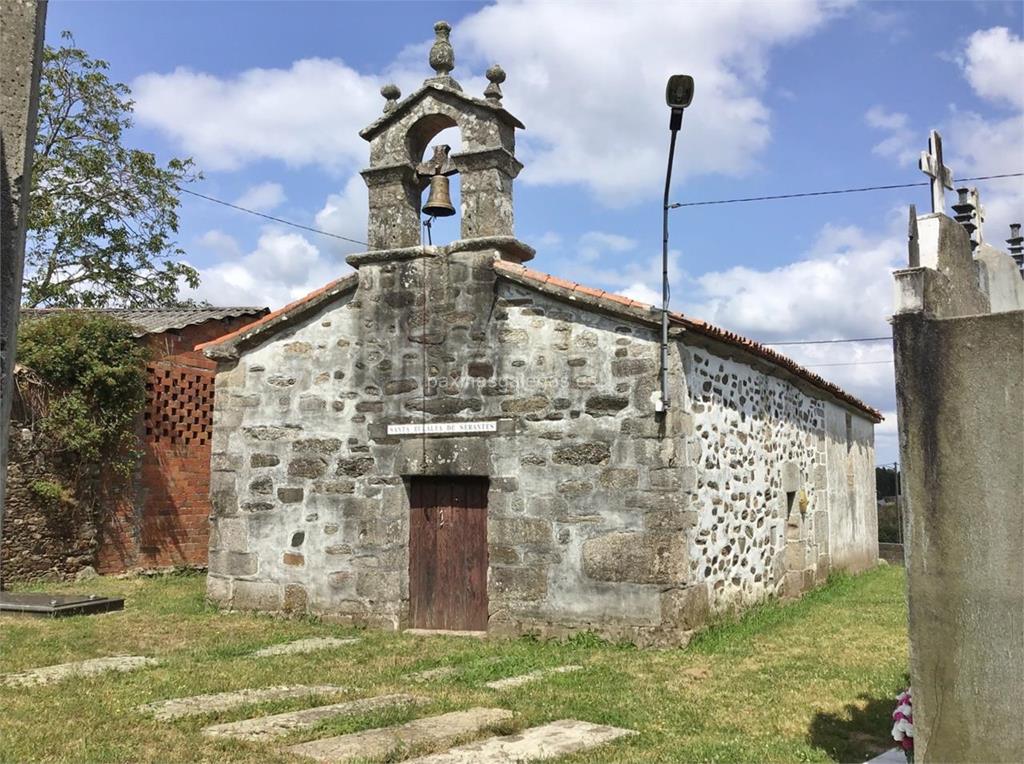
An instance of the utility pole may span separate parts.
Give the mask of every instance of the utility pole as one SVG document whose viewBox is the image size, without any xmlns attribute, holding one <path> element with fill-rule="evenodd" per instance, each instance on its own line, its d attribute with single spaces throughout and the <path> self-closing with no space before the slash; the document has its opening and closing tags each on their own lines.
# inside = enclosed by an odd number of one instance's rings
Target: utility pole
<svg viewBox="0 0 1024 764">
<path fill-rule="evenodd" d="M 666 413 L 670 405 L 668 393 L 668 318 L 670 294 L 668 267 L 669 232 L 668 221 L 670 201 L 671 180 L 677 136 L 681 126 L 683 111 L 692 101 L 694 89 L 694 79 L 688 75 L 674 75 L 669 78 L 666 90 L 666 103 L 671 108 L 670 127 L 671 134 L 663 201 L 662 306 L 660 360 L 660 398 L 656 406 L 656 412 Z"/>
</svg>

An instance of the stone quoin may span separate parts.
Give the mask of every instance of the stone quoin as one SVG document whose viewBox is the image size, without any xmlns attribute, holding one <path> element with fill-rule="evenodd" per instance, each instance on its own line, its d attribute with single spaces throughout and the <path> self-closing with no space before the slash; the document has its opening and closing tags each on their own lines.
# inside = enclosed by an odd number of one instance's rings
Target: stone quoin
<svg viewBox="0 0 1024 764">
<path fill-rule="evenodd" d="M 873 434 L 878 412 L 771 349 L 688 316 L 671 314 L 670 408 L 657 414 L 660 313 L 644 304 L 525 268 L 535 250 L 514 238 L 512 185 L 522 166 L 515 156 L 515 130 L 524 126 L 501 105 L 504 70 L 492 66 L 484 99 L 465 94 L 451 73 L 456 62 L 443 21 L 430 60 L 437 74 L 404 100 L 395 86 L 384 87 L 383 115 L 360 134 L 370 143 L 368 251 L 347 258 L 356 271 L 245 328 L 202 346 L 217 365 L 211 480 L 212 520 L 208 593 L 221 607 L 315 614 L 352 624 L 556 636 L 583 630 L 644 644 L 684 644 L 709 614 L 807 590 L 835 569 L 859 570 L 877 563 Z M 461 148 L 447 157 L 460 179 L 461 239 L 441 247 L 421 242 L 421 202 L 430 179 L 419 171 L 433 137 L 452 125 L 461 132 Z"/>
</svg>

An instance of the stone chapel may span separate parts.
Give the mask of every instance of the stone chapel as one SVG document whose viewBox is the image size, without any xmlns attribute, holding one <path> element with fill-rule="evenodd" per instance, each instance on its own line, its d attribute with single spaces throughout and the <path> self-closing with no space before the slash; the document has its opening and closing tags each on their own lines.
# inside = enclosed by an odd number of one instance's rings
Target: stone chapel
<svg viewBox="0 0 1024 764">
<path fill-rule="evenodd" d="M 207 593 L 221 607 L 321 615 L 345 623 L 383 627 L 557 636 L 585 630 L 639 644 L 684 644 L 713 612 L 807 591 L 834 570 L 861 570 L 877 562 L 873 431 L 879 412 L 771 349 L 688 315 L 671 314 L 668 406 L 659 406 L 660 311 L 629 299 L 529 269 L 535 250 L 514 237 L 512 186 L 523 165 L 515 157 L 515 131 L 525 126 L 502 106 L 503 70 L 491 66 L 483 99 L 467 94 L 451 75 L 454 64 L 448 25 L 439 21 L 429 62 L 436 73 L 404 100 L 394 85 L 382 87 L 383 115 L 359 134 L 370 143 L 368 251 L 347 258 L 355 271 L 246 327 L 202 346 L 217 364 L 211 483 L 212 519 Z M 425 245 L 420 235 L 424 191 L 455 172 L 460 176 L 461 239 L 443 246 Z M 461 150 L 424 153 L 439 131 L 455 126 L 461 134 Z"/>
</svg>

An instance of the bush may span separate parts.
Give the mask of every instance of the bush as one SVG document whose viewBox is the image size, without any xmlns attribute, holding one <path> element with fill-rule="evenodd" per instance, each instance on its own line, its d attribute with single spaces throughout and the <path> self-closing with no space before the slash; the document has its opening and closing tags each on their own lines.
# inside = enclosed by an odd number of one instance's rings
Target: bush
<svg viewBox="0 0 1024 764">
<path fill-rule="evenodd" d="M 55 507 L 63 505 L 74 505 L 75 501 L 66 486 L 59 481 L 47 479 L 33 480 L 29 485 L 29 488 L 36 497 L 47 506 Z"/>
<path fill-rule="evenodd" d="M 66 503 L 79 494 L 86 478 L 102 483 L 109 478 L 127 478 L 132 473 L 139 454 L 135 427 L 146 400 L 145 386 L 148 351 L 134 336 L 131 325 L 106 314 L 68 311 L 23 323 L 19 333 L 18 362 L 34 371 L 45 387 L 45 397 L 40 410 L 32 413 L 37 419 L 39 448 L 68 480 L 68 485 L 53 484 L 33 486 L 33 491 L 42 499 Z"/>
</svg>

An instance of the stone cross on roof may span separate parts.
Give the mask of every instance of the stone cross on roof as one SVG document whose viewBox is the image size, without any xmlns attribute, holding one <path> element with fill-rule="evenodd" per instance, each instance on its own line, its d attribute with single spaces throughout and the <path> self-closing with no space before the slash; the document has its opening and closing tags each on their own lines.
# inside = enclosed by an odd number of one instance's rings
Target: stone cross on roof
<svg viewBox="0 0 1024 764">
<path fill-rule="evenodd" d="M 940 134 L 935 130 L 931 130 L 929 138 L 929 150 L 920 154 L 919 167 L 923 173 L 931 178 L 932 213 L 945 213 L 945 200 L 944 193 L 945 189 L 953 190 L 953 177 L 952 170 L 943 165 L 942 143 Z"/>
</svg>

